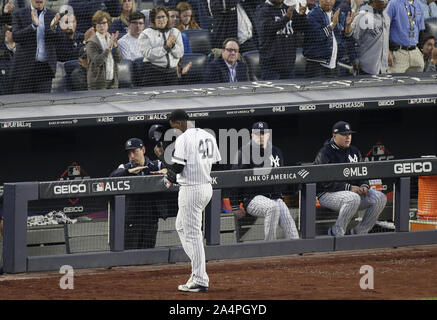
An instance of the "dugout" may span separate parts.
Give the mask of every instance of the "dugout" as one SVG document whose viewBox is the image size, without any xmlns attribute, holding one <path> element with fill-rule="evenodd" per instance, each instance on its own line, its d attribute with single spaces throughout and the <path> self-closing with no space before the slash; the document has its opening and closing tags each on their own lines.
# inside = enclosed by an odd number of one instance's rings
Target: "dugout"
<svg viewBox="0 0 437 320">
<path fill-rule="evenodd" d="M 237 85 L 181 86 L 173 88 L 158 88 L 126 89 L 45 95 L 2 96 L 0 114 L 0 138 L 2 150 L 2 165 L 0 169 L 1 185 L 8 182 L 69 180 L 107 177 L 111 171 L 127 160 L 122 146 L 128 138 L 136 136 L 144 139 L 150 157 L 154 145 L 146 138 L 149 127 L 154 123 L 166 124 L 168 114 L 175 108 L 185 108 L 200 127 L 212 129 L 215 133 L 224 128 L 250 128 L 253 122 L 261 120 L 268 122 L 273 130 L 273 142 L 283 150 L 287 166 L 311 163 L 325 140 L 329 138 L 332 124 L 341 119 L 349 122 L 358 133 L 354 135 L 353 144 L 359 147 L 364 157 L 370 161 L 415 158 L 425 155 L 437 155 L 437 128 L 433 125 L 436 118 L 437 80 L 431 75 L 420 74 L 413 76 L 364 77 L 351 79 L 264 82 L 241 83 Z M 108 199 L 73 198 L 57 200 L 56 205 L 73 218 L 82 216 L 85 212 L 96 214 L 106 212 Z M 107 233 L 103 232 L 89 236 L 97 237 L 106 243 Z M 70 230 L 56 230 L 61 240 Z M 226 164 L 217 168 L 226 170 Z"/>
<path fill-rule="evenodd" d="M 147 139 L 147 132 L 151 125 L 156 123 L 167 124 L 167 115 L 175 108 L 186 108 L 199 127 L 212 129 L 217 135 L 219 129 L 235 129 L 250 128 L 253 122 L 261 120 L 268 122 L 273 130 L 273 143 L 283 150 L 286 166 L 312 162 L 325 140 L 329 138 L 332 124 L 341 119 L 350 122 L 357 134 L 353 136 L 353 144 L 359 147 L 363 157 L 370 161 L 390 159 L 404 159 L 437 154 L 437 129 L 434 122 L 437 117 L 436 101 L 437 80 L 433 74 L 362 77 L 330 80 L 318 79 L 293 81 L 257 82 L 219 85 L 215 84 L 158 88 L 144 88 L 26 95 L 0 96 L 0 141 L 2 153 L 2 165 L 0 169 L 0 194 L 4 183 L 26 181 L 53 181 L 57 180 L 106 177 L 121 163 L 127 162 L 122 144 L 130 137 L 141 137 L 146 144 L 147 155 L 153 158 L 153 143 Z M 81 200 L 71 199 L 64 205 L 71 214 L 81 213 Z M 227 169 L 224 164 L 216 169 Z M 228 154 L 228 160 L 233 156 Z"/>
</svg>

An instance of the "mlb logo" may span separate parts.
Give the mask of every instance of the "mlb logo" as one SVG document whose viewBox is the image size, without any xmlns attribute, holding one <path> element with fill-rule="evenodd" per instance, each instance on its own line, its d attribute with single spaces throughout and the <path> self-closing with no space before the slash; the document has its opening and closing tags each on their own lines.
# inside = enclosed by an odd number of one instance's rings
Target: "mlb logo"
<svg viewBox="0 0 437 320">
<path fill-rule="evenodd" d="M 68 176 L 79 176 L 81 175 L 80 170 L 80 166 L 69 166 L 68 169 Z"/>
<path fill-rule="evenodd" d="M 104 183 L 102 182 L 98 182 L 100 183 L 94 183 L 92 184 L 92 188 L 93 192 L 103 192 L 104 190 Z"/>
</svg>

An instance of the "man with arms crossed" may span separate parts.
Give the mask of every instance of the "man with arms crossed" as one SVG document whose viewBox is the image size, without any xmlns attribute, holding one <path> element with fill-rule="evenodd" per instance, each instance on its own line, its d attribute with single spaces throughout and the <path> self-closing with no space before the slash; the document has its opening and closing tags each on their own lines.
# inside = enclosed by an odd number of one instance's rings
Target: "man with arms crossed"
<svg viewBox="0 0 437 320">
<path fill-rule="evenodd" d="M 192 273 L 187 283 L 179 286 L 177 290 L 191 292 L 207 292 L 209 287 L 209 280 L 206 270 L 206 265 L 202 231 L 202 212 L 210 201 L 212 196 L 211 176 L 210 175 L 212 164 L 220 161 L 221 157 L 215 137 L 202 129 L 188 127 L 188 115 L 184 110 L 179 109 L 172 112 L 169 118 L 170 126 L 174 129 L 182 131 L 181 135 L 176 138 L 175 149 L 171 160 L 174 164 L 170 164 L 166 161 L 169 172 L 167 176 L 170 182 L 177 182 L 180 186 L 178 197 L 178 212 L 176 220 L 176 228 L 185 252 L 191 260 Z M 165 151 L 161 148 L 155 146 L 155 153 L 162 159 Z M 172 173 L 176 174 L 176 181 L 172 177 Z"/>
<path fill-rule="evenodd" d="M 364 234 L 369 232 L 373 227 L 386 204 L 387 198 L 382 192 L 370 189 L 369 183 L 366 179 L 362 181 L 335 181 L 317 184 L 317 196 L 321 206 L 339 212 L 338 218 L 334 226 L 328 230 L 328 234 L 332 236 L 344 236 L 349 223 L 358 210 L 366 210 L 361 222 L 349 231 L 352 234 Z M 349 123 L 343 121 L 339 121 L 333 126 L 331 139 L 327 140 L 317 155 L 315 160 L 315 164 L 353 163 L 362 161 L 361 153 L 355 146 L 351 145 L 352 135 L 353 131 Z"/>
</svg>

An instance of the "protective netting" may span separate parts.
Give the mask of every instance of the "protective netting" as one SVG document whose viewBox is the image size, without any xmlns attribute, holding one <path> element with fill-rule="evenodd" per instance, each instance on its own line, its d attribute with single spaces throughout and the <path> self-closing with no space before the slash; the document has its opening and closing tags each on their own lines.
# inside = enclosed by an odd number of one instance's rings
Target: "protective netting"
<svg viewBox="0 0 437 320">
<path fill-rule="evenodd" d="M 388 2 L 388 8 L 381 14 L 387 2 L 379 0 L 306 0 L 186 0 L 157 0 L 151 1 L 117 0 L 94 1 L 84 0 L 2 0 L 2 10 L 0 14 L 0 94 L 46 92 L 191 84 L 217 82 L 224 83 L 261 80 L 346 77 L 353 79 L 357 75 L 415 72 L 434 72 L 437 55 L 435 45 L 437 10 L 433 10 L 425 1 L 414 0 L 414 16 L 408 15 L 403 6 L 397 11 L 397 1 Z M 394 19 L 401 22 L 388 27 L 388 21 L 394 18 L 395 11 L 401 16 Z M 406 53 L 412 57 L 409 62 L 402 58 Z"/>
</svg>

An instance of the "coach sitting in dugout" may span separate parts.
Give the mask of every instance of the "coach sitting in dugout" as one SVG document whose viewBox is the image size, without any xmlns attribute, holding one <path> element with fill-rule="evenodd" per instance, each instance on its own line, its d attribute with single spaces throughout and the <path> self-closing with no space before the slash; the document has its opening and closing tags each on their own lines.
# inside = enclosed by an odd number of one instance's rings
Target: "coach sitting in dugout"
<svg viewBox="0 0 437 320">
<path fill-rule="evenodd" d="M 328 231 L 328 235 L 335 236 L 345 236 L 347 227 L 352 219 L 359 210 L 365 210 L 362 221 L 350 230 L 350 234 L 366 234 L 372 229 L 386 204 L 387 198 L 382 192 L 370 189 L 370 184 L 368 180 L 356 181 L 340 182 L 336 181 L 319 183 L 317 185 L 317 197 L 321 206 L 328 208 L 339 213 L 336 223 Z M 351 145 L 353 131 L 349 123 L 342 121 L 335 123 L 332 129 L 332 138 L 328 139 L 318 153 L 315 160 L 314 164 L 354 163 L 363 161 L 360 151 L 355 146 Z"/>
<path fill-rule="evenodd" d="M 279 186 L 262 186 L 243 190 L 239 195 L 238 203 L 243 202 L 243 209 L 236 210 L 235 214 L 240 217 L 246 213 L 253 216 L 265 218 L 264 223 L 264 238 L 266 241 L 271 240 L 276 240 L 277 237 L 276 232 L 278 224 L 282 229 L 286 239 L 298 239 L 299 235 L 294 221 L 287 206 L 282 198 L 283 187 Z M 232 170 L 239 169 L 269 168 L 283 166 L 284 162 L 282 151 L 271 143 L 271 131 L 266 122 L 255 122 L 252 127 L 251 141 L 239 149 L 235 163 L 232 167 Z M 258 161 L 254 155 L 258 155 L 264 161 Z"/>
<path fill-rule="evenodd" d="M 125 231 L 125 249 L 138 249 L 151 248 L 155 247 L 158 227 L 159 212 L 156 207 L 156 198 L 148 194 L 135 194 L 133 195 L 126 195 L 126 208 Z M 145 154 L 146 150 L 143 141 L 138 138 L 131 138 L 125 142 L 125 149 L 128 154 L 129 162 L 125 164 L 120 164 L 120 166 L 110 174 L 110 177 L 137 176 L 143 176 L 151 174 L 161 174 L 166 173 L 167 169 L 162 169 L 162 162 L 158 160 L 151 161 Z M 139 204 L 146 201 L 149 209 L 145 212 L 145 207 Z"/>
</svg>

